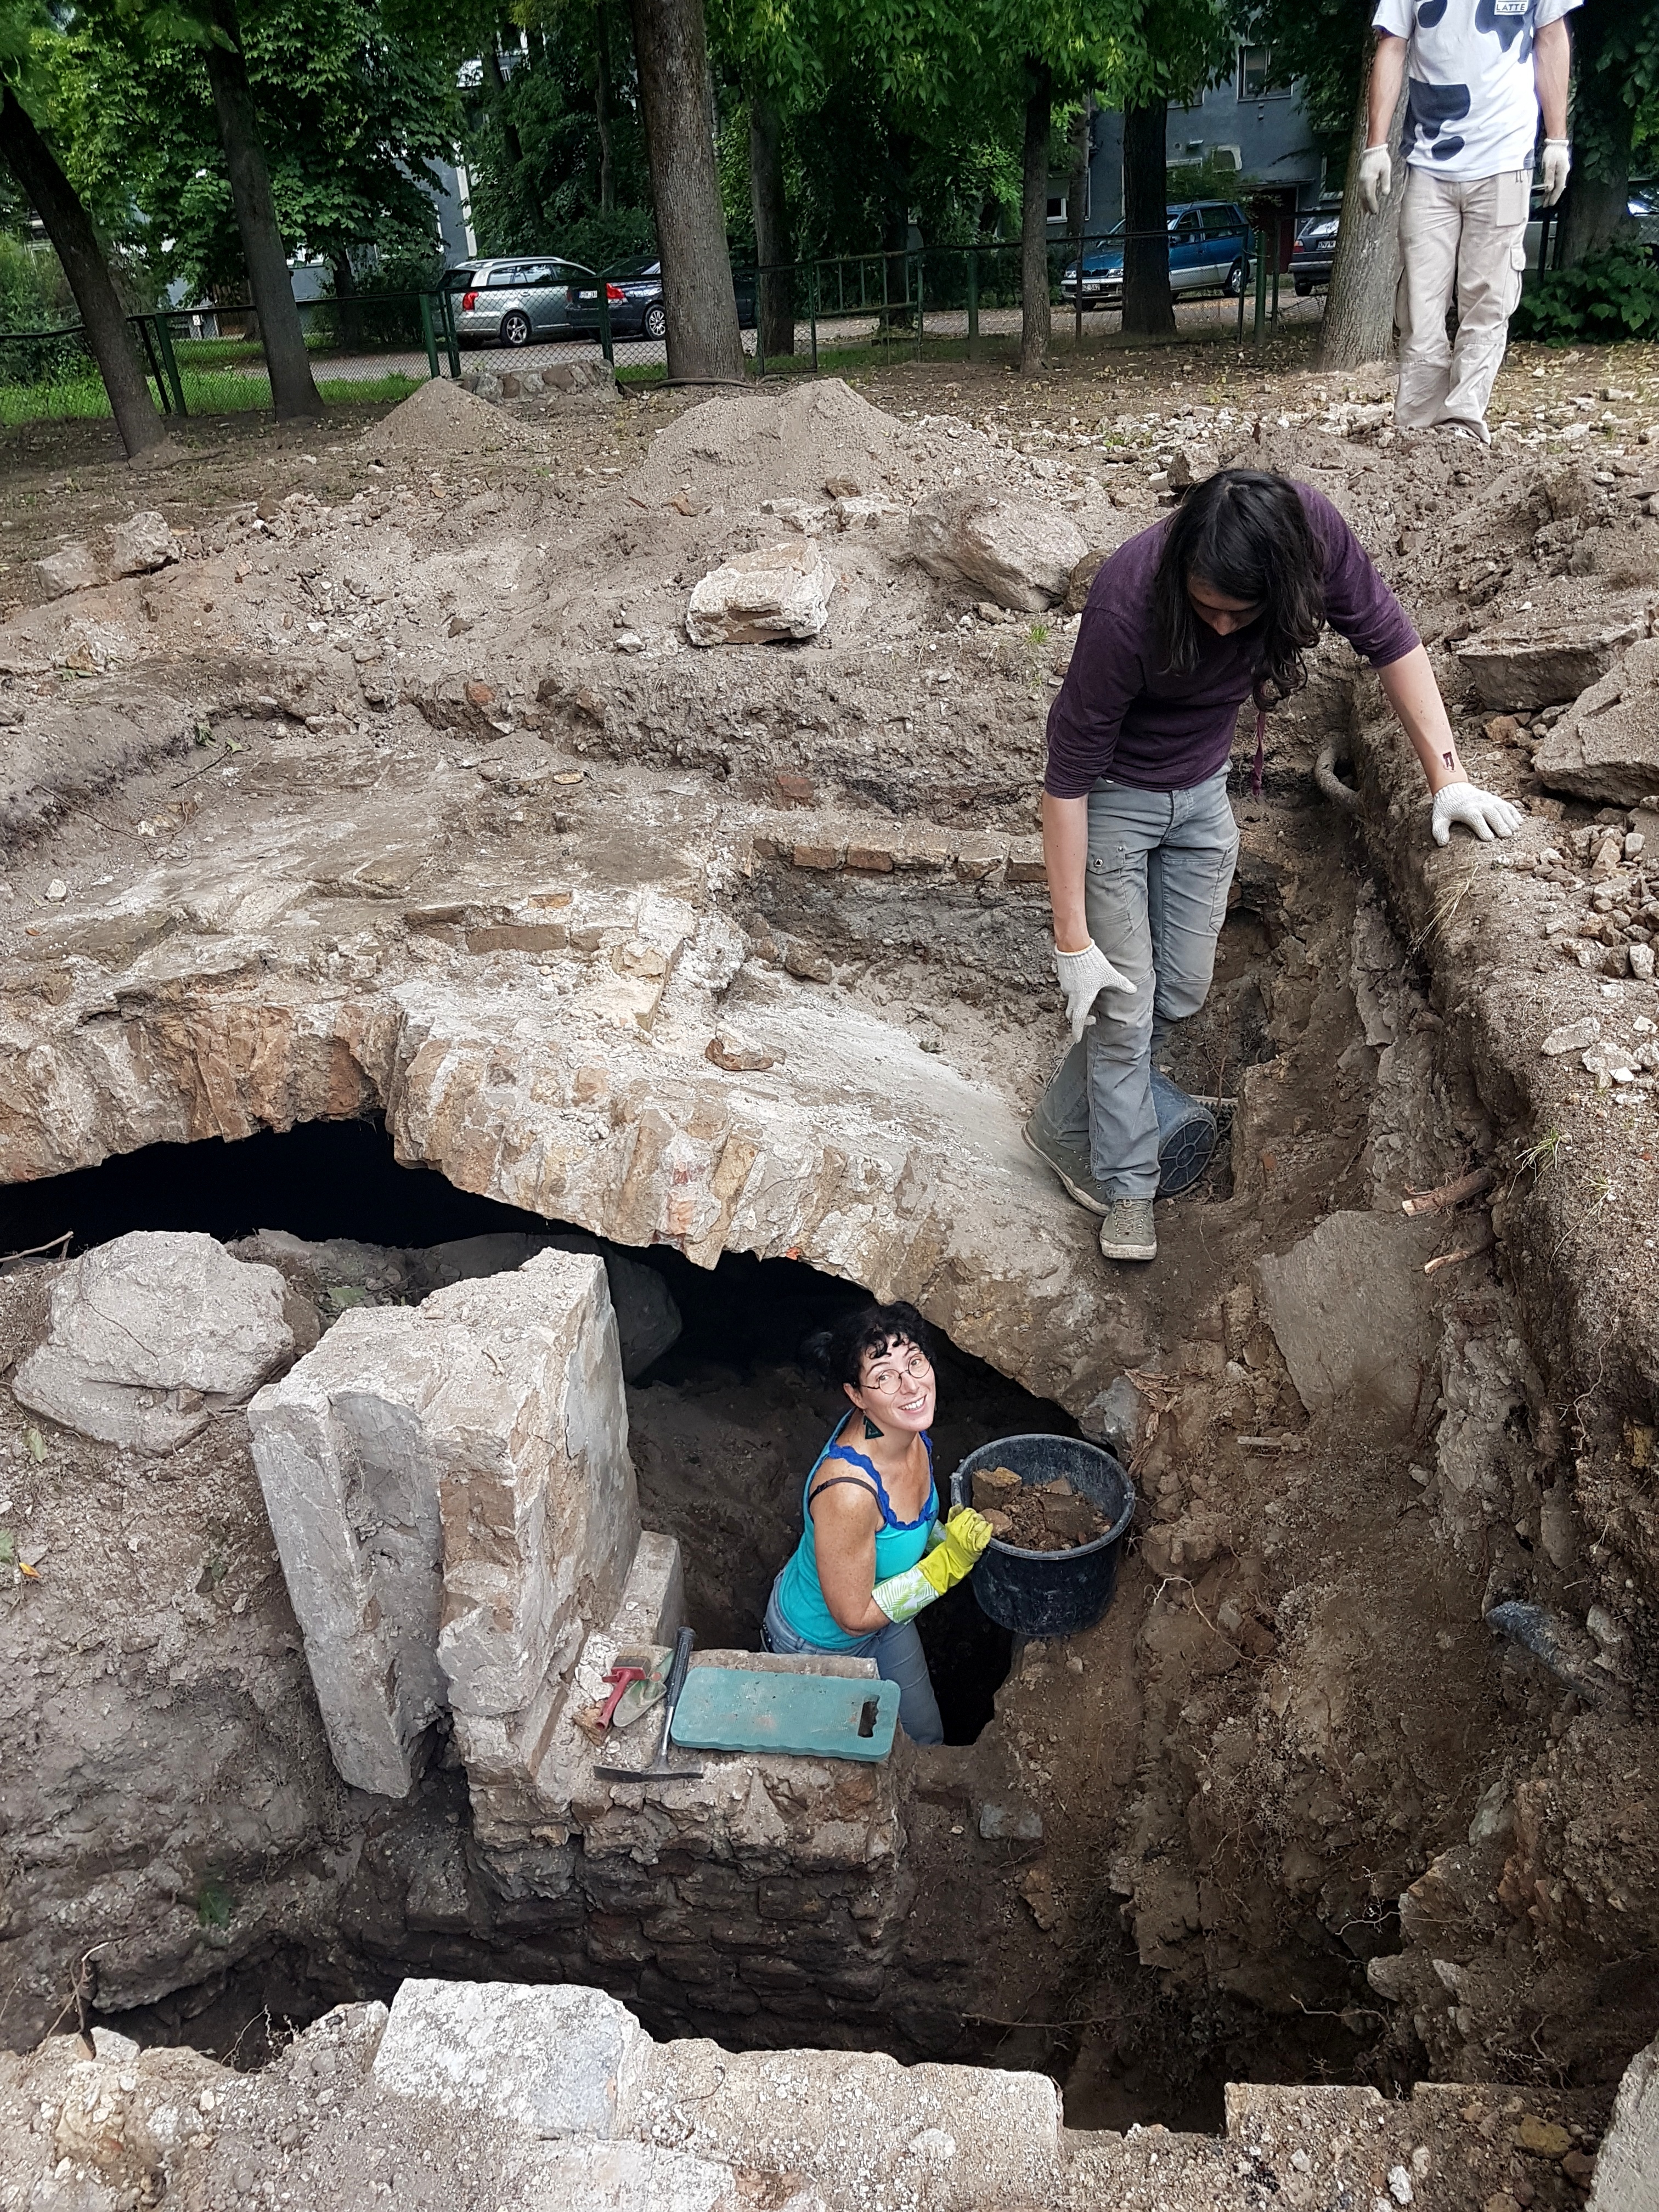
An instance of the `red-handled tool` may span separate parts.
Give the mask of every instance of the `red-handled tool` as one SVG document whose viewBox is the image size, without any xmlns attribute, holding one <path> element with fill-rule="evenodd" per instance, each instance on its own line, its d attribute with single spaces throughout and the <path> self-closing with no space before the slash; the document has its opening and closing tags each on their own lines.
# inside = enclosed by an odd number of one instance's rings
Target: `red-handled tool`
<svg viewBox="0 0 1659 2212">
<path fill-rule="evenodd" d="M 630 1683 L 647 1680 L 647 1669 L 637 1666 L 617 1664 L 609 1670 L 603 1679 L 614 1686 L 597 1717 L 597 1726 L 601 1729 L 609 1729 L 621 1698 Z"/>
</svg>

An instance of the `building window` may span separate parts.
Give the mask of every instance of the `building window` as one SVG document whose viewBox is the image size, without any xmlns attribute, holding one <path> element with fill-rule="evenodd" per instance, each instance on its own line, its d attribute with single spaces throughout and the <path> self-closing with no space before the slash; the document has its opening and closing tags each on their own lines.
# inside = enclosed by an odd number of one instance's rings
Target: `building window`
<svg viewBox="0 0 1659 2212">
<path fill-rule="evenodd" d="M 1266 45 L 1243 45 L 1238 51 L 1238 99 L 1242 101 L 1288 94 L 1291 88 L 1288 82 L 1280 81 L 1274 73 L 1271 47 Z"/>
<path fill-rule="evenodd" d="M 1052 222 L 1066 221 L 1068 201 L 1066 193 L 1051 191 L 1047 197 L 1047 220 Z"/>
</svg>

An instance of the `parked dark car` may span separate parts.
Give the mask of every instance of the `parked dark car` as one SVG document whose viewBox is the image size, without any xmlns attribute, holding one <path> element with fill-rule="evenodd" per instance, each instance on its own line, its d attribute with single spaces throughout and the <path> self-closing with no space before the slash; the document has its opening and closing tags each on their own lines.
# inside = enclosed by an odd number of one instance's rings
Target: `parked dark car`
<svg viewBox="0 0 1659 2212">
<path fill-rule="evenodd" d="M 567 335 L 571 286 L 592 275 L 584 265 L 550 256 L 523 255 L 482 259 L 449 270 L 443 279 L 444 289 L 453 295 L 454 329 L 461 345 L 497 343 L 510 349 L 556 340 Z"/>
<path fill-rule="evenodd" d="M 1290 271 L 1297 296 L 1309 296 L 1316 286 L 1329 283 L 1340 226 L 1340 203 L 1332 208 L 1322 207 L 1299 224 L 1291 252 Z"/>
<path fill-rule="evenodd" d="M 663 340 L 666 329 L 659 260 L 641 256 L 612 272 L 606 282 L 611 337 Z M 592 336 L 599 327 L 597 283 L 592 280 L 585 286 L 573 286 L 568 295 L 568 327 L 573 331 Z M 740 326 L 753 327 L 756 319 L 756 279 L 752 271 L 733 273 Z"/>
<path fill-rule="evenodd" d="M 1249 282 L 1250 230 L 1243 211 L 1233 203 L 1181 204 L 1168 210 L 1170 289 L 1176 298 L 1217 289 L 1236 297 Z M 1125 224 L 1120 223 L 1099 246 L 1082 255 L 1080 287 L 1082 307 L 1120 307 L 1122 302 Z M 1061 290 L 1066 298 L 1075 302 L 1079 292 L 1079 263 L 1070 263 L 1062 272 Z"/>
</svg>

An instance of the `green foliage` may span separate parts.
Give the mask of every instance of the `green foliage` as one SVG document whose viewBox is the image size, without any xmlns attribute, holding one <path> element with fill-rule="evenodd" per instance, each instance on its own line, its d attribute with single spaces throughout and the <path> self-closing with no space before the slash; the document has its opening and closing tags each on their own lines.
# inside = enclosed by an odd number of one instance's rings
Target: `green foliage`
<svg viewBox="0 0 1659 2212">
<path fill-rule="evenodd" d="M 459 115 L 451 67 L 438 50 L 391 27 L 382 9 L 362 0 L 246 0 L 241 10 L 243 44 L 281 231 L 290 252 L 330 259 L 367 247 L 392 259 L 430 252 L 435 232 L 433 161 L 450 153 Z M 54 57 L 54 118 L 71 177 L 111 239 L 162 281 L 181 276 L 191 287 L 241 292 L 246 281 L 199 38 L 186 15 L 137 20 L 108 4 L 73 17 Z"/>
<path fill-rule="evenodd" d="M 620 15 L 605 27 L 611 75 L 611 206 L 603 205 L 599 97 L 598 17 L 593 9 L 551 6 L 528 40 L 528 52 L 515 53 L 499 88 L 493 88 L 489 70 L 474 100 L 465 138 L 475 234 L 484 254 L 527 251 L 554 252 L 597 268 L 654 248 L 642 125 L 638 116 L 631 42 Z"/>
<path fill-rule="evenodd" d="M 37 331 L 77 319 L 74 301 L 60 264 L 52 248 L 0 234 L 0 331 Z"/>
<path fill-rule="evenodd" d="M 1528 286 L 1510 324 L 1512 336 L 1563 344 L 1581 342 L 1612 343 L 1627 339 L 1659 337 L 1659 269 L 1638 244 L 1620 242 L 1603 254 L 1573 268 L 1547 271 Z"/>
</svg>

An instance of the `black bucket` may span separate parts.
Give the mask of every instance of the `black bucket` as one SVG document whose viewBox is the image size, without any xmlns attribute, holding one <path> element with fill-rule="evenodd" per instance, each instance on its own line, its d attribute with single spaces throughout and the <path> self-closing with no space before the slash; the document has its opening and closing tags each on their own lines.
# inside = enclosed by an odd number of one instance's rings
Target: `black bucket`
<svg viewBox="0 0 1659 2212">
<path fill-rule="evenodd" d="M 1112 1454 L 1084 1440 L 1034 1433 L 997 1440 L 978 1448 L 963 1460 L 951 1480 L 953 1504 L 971 1504 L 973 1476 L 980 1469 L 1001 1465 L 1018 1474 L 1028 1487 L 1063 1476 L 1100 1510 L 1109 1523 L 1104 1534 L 1086 1545 L 1059 1553 L 1026 1550 L 994 1538 L 973 1572 L 970 1584 L 981 1608 L 992 1620 L 1022 1638 L 1047 1639 L 1076 1634 L 1102 1618 L 1115 1593 L 1120 1553 L 1135 1508 L 1135 1492 L 1127 1474 Z"/>
</svg>

